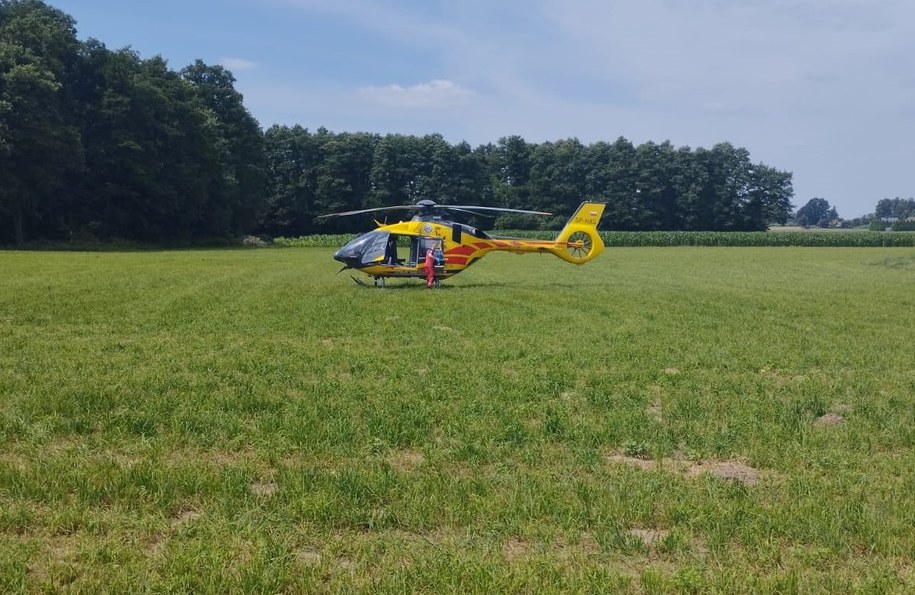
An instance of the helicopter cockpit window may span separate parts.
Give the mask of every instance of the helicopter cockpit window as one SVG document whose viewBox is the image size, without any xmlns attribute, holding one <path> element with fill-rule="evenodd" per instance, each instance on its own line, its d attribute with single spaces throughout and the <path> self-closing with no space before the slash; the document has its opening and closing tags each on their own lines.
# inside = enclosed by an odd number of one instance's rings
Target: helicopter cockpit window
<svg viewBox="0 0 915 595">
<path fill-rule="evenodd" d="M 388 244 L 389 233 L 374 231 L 363 234 L 345 246 L 345 254 L 340 255 L 345 257 L 356 259 L 362 264 L 368 264 L 381 261 L 384 258 Z"/>
<path fill-rule="evenodd" d="M 366 248 L 362 256 L 362 261 L 368 263 L 383 260 L 388 250 L 388 241 L 390 234 L 386 232 L 372 232 L 375 236 L 370 244 Z"/>
</svg>

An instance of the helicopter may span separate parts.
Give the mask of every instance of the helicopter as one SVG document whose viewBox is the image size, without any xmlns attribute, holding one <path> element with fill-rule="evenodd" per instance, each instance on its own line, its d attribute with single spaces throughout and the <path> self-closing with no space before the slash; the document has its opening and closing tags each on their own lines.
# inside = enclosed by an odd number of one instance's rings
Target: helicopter
<svg viewBox="0 0 915 595">
<path fill-rule="evenodd" d="M 344 265 L 340 272 L 349 269 L 360 271 L 374 279 L 374 284 L 383 286 L 387 278 L 426 278 L 425 257 L 428 250 L 440 251 L 445 258 L 435 265 L 434 277 L 435 285 L 465 270 L 488 253 L 495 251 L 518 253 L 550 253 L 569 263 L 580 265 L 597 257 L 605 248 L 597 229 L 606 204 L 597 202 L 582 202 L 553 241 L 494 236 L 467 224 L 447 219 L 448 212 L 485 216 L 497 212 L 504 212 L 548 216 L 552 213 L 499 207 L 439 204 L 429 199 L 421 199 L 414 204 L 362 209 L 319 215 L 319 219 L 393 210 L 416 211 L 409 221 L 387 224 L 374 220 L 378 228 L 358 236 L 337 250 L 333 258 Z M 351 276 L 360 285 L 367 284 Z"/>
</svg>

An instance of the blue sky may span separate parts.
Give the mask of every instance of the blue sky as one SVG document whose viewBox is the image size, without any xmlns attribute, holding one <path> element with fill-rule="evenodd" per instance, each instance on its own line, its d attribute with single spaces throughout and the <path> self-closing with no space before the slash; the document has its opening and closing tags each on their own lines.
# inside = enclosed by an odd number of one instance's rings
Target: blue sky
<svg viewBox="0 0 915 595">
<path fill-rule="evenodd" d="M 175 71 L 199 58 L 231 69 L 249 110 L 263 127 L 300 124 L 312 131 L 322 126 L 334 132 L 440 133 L 451 143 L 485 144 L 513 134 L 535 143 L 575 137 L 587 144 L 625 137 L 634 143 L 671 141 L 675 146 L 706 147 L 725 141 L 749 149 L 752 160 L 794 173 L 795 207 L 814 197 L 826 198 L 847 219 L 872 211 L 878 199 L 915 195 L 915 2 L 900 0 L 204 0 L 133 2 L 120 0 L 48 0 L 76 20 L 79 39 L 96 38 L 112 50 L 130 46 L 145 59 L 160 54 Z"/>
</svg>

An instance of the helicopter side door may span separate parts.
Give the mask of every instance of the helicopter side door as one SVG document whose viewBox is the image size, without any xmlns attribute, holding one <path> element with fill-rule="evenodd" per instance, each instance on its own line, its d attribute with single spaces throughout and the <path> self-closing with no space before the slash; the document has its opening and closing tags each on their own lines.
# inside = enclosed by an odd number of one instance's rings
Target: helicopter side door
<svg viewBox="0 0 915 595">
<path fill-rule="evenodd" d="M 442 239 L 437 237 L 429 237 L 421 236 L 411 238 L 410 261 L 407 263 L 413 266 L 421 266 L 424 264 L 426 251 L 430 249 L 443 248 Z"/>
</svg>

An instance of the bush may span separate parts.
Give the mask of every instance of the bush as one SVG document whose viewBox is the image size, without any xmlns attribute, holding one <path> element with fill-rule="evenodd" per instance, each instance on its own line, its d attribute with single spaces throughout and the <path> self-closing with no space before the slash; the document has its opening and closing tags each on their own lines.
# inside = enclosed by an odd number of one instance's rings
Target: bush
<svg viewBox="0 0 915 595">
<path fill-rule="evenodd" d="M 881 232 L 886 230 L 886 223 L 880 219 L 871 219 L 869 226 L 869 231 L 879 231 Z"/>
<path fill-rule="evenodd" d="M 350 234 L 318 234 L 292 238 L 278 237 L 273 240 L 273 245 L 277 247 L 338 247 L 342 246 L 357 236 Z"/>
<path fill-rule="evenodd" d="M 892 227 L 892 231 L 915 231 L 915 220 L 900 220 L 893 223 Z"/>
</svg>

